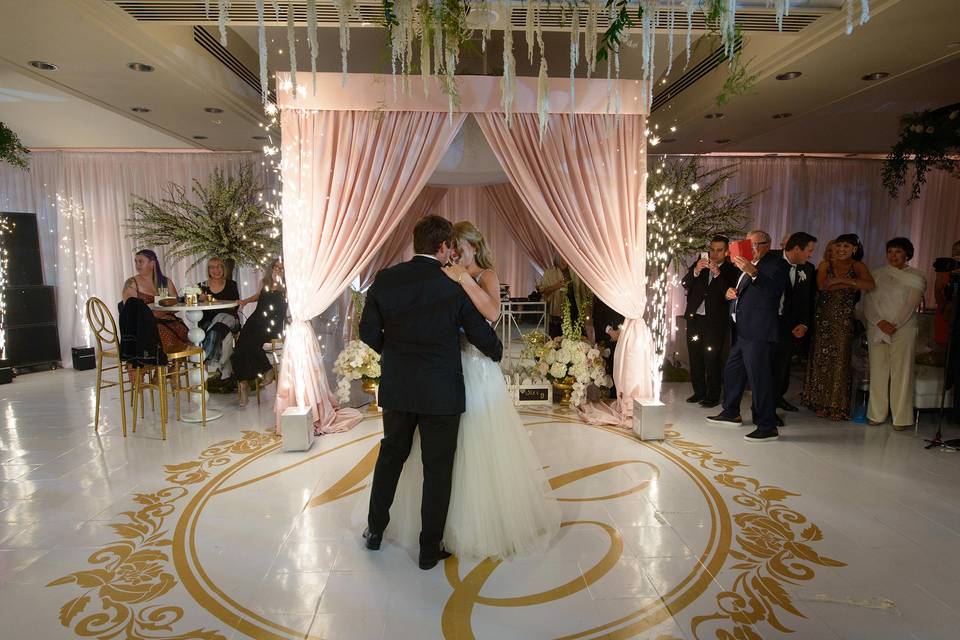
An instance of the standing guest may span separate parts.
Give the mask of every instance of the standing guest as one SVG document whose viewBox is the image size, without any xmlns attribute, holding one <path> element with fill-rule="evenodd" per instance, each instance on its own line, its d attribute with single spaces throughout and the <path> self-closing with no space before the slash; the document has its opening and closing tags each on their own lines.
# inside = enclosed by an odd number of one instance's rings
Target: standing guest
<svg viewBox="0 0 960 640">
<path fill-rule="evenodd" d="M 820 264 L 817 271 L 817 280 L 820 291 L 816 307 L 815 320 L 816 330 L 808 364 L 803 402 L 820 417 L 837 421 L 850 420 L 850 399 L 852 380 L 851 354 L 855 330 L 854 310 L 861 293 L 872 291 L 876 285 L 863 261 L 863 248 L 856 234 L 843 234 L 834 241 L 831 259 Z"/>
<path fill-rule="evenodd" d="M 137 296 L 149 305 L 154 303 L 161 289 L 165 289 L 170 297 L 177 297 L 177 290 L 173 281 L 166 277 L 163 273 L 156 254 L 151 249 L 139 250 L 135 255 L 135 260 Z M 190 347 L 188 336 L 188 328 L 174 313 L 166 311 L 153 311 L 157 320 L 160 339 L 165 352 L 170 353 L 180 352 Z"/>
<path fill-rule="evenodd" d="M 781 258 L 770 253 L 771 238 L 767 232 L 756 230 L 747 235 L 753 246 L 754 261 L 750 261 L 738 255 L 732 261 L 742 272 L 735 287 L 728 288 L 726 298 L 731 301 L 731 313 L 736 329 L 736 338 L 724 371 L 724 396 L 722 413 L 706 419 L 709 423 L 738 426 L 742 424 L 740 406 L 745 387 L 749 382 L 753 396 L 753 420 L 757 428 L 745 436 L 747 442 L 770 442 L 778 439 L 774 383 L 771 374 L 779 331 L 778 313 L 788 276 L 787 263 Z"/>
<path fill-rule="evenodd" d="M 219 364 L 223 342 L 227 335 L 239 329 L 238 310 L 234 309 L 204 311 L 199 325 L 205 332 L 203 346 L 208 367 L 217 368 Z M 197 284 L 203 293 L 218 301 L 238 301 L 240 297 L 237 284 L 234 280 L 227 278 L 225 265 L 222 259 L 214 257 L 209 259 L 207 263 L 207 281 Z"/>
<path fill-rule="evenodd" d="M 892 414 L 893 428 L 898 431 L 906 430 L 912 425 L 914 418 L 914 364 L 916 340 L 918 331 L 915 315 L 926 288 L 926 281 L 923 272 L 907 265 L 915 253 L 910 239 L 899 237 L 886 242 L 887 265 L 877 269 L 872 273 L 877 288 L 865 295 L 864 304 L 869 347 L 870 383 L 868 411 L 868 423 L 875 426 L 885 422 L 889 409 Z"/>
<path fill-rule="evenodd" d="M 605 360 L 606 373 L 612 377 L 614 357 L 622 325 L 625 317 L 611 308 L 596 294 L 593 301 L 593 322 L 597 332 L 596 343 L 601 346 L 610 350 L 610 354 Z M 609 388 L 609 397 L 613 399 L 617 398 L 615 383 Z"/>
<path fill-rule="evenodd" d="M 586 286 L 570 268 L 568 264 L 563 258 L 558 256 L 555 260 L 554 265 L 544 272 L 543 280 L 537 288 L 546 302 L 549 319 L 548 333 L 552 338 L 562 335 L 562 320 L 564 300 L 570 303 L 571 321 L 575 323 L 583 315 L 585 321 L 590 321 L 592 294 Z"/>
<path fill-rule="evenodd" d="M 257 307 L 242 327 L 231 360 L 234 377 L 239 381 L 240 407 L 246 406 L 249 392 L 249 383 L 260 377 L 263 384 L 268 384 L 272 379 L 273 369 L 263 349 L 264 344 L 282 336 L 287 312 L 287 305 L 283 264 L 279 259 L 274 259 L 264 275 L 260 290 L 252 296 L 240 301 L 240 307 L 253 302 L 257 302 Z"/>
<path fill-rule="evenodd" d="M 780 307 L 779 320 L 779 341 L 777 345 L 774 373 L 776 381 L 775 393 L 777 407 L 787 412 L 797 412 L 798 408 L 786 400 L 785 396 L 789 388 L 791 362 L 794 354 L 800 352 L 801 342 L 806 335 L 812 323 L 816 269 L 808 262 L 815 249 L 817 238 L 805 232 L 797 232 L 790 235 L 784 243 L 782 250 L 771 252 L 782 257 L 786 261 L 788 270 L 788 281 Z"/>
<path fill-rule="evenodd" d="M 689 403 L 699 403 L 706 408 L 717 407 L 720 401 L 723 350 L 730 331 L 730 317 L 725 292 L 736 284 L 741 272 L 728 260 L 729 239 L 719 234 L 711 239 L 708 246 L 709 251 L 690 267 L 680 284 L 687 290 L 687 302 L 685 312 L 687 327 L 687 345 L 693 394 L 685 400 Z"/>
<path fill-rule="evenodd" d="M 945 292 L 951 276 L 951 272 L 936 273 L 934 294 L 937 307 L 934 322 L 934 330 L 935 342 L 940 345 L 947 345 L 950 330 L 950 324 L 946 312 L 948 305 Z M 960 241 L 956 241 L 952 246 L 951 255 L 954 260 L 960 261 Z M 960 270 L 952 272 L 955 274 L 960 274 Z"/>
</svg>

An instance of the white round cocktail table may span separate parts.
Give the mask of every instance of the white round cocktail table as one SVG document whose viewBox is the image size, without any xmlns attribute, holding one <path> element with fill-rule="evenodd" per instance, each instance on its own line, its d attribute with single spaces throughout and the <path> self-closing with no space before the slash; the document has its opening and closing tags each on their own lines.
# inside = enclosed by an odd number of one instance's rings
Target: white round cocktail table
<svg viewBox="0 0 960 640">
<path fill-rule="evenodd" d="M 170 306 L 163 306 L 154 303 L 149 307 L 156 311 L 164 311 L 176 313 L 180 312 L 184 313 L 189 331 L 188 338 L 195 346 L 201 346 L 206 332 L 198 325 L 205 311 L 220 310 L 235 308 L 239 306 L 239 301 L 217 301 L 210 303 L 198 303 L 194 305 L 178 304 Z M 204 422 L 200 410 L 197 409 L 181 414 L 181 421 L 192 423 Z M 206 421 L 214 420 L 222 417 L 222 412 L 210 408 L 207 401 Z M 190 371 L 190 385 L 198 385 L 201 381 L 199 368 Z M 196 403 L 199 404 L 199 397 Z"/>
</svg>

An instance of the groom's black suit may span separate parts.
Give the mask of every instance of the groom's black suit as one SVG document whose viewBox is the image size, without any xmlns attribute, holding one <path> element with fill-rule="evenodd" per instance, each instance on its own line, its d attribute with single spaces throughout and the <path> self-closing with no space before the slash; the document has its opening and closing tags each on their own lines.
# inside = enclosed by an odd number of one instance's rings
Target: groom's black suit
<svg viewBox="0 0 960 640">
<path fill-rule="evenodd" d="M 472 304 L 462 287 L 444 274 L 438 261 L 430 257 L 416 256 L 412 260 L 381 271 L 368 291 L 359 329 L 361 339 L 381 355 L 381 375 L 378 401 L 383 410 L 384 433 L 374 474 L 368 519 L 369 531 L 381 535 L 389 521 L 389 512 L 403 466 L 409 454 L 415 429 L 420 429 L 424 476 L 421 510 L 422 528 L 420 536 L 421 554 L 437 554 L 442 537 L 450 498 L 452 472 L 460 417 L 466 407 L 459 338 L 461 326 L 468 340 L 495 362 L 502 358 L 502 346 L 494 331 Z"/>
</svg>

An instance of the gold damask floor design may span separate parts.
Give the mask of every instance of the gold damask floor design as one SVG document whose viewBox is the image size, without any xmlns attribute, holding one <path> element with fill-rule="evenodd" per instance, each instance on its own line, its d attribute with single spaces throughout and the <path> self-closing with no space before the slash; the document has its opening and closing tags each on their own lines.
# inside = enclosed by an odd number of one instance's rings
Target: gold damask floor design
<svg viewBox="0 0 960 640">
<path fill-rule="evenodd" d="M 91 553 L 84 564 L 46 585 L 64 596 L 57 615 L 61 625 L 79 637 L 164 639 L 279 638 L 653 638 L 672 639 L 810 637 L 820 628 L 793 599 L 796 588 L 846 564 L 817 550 L 825 534 L 787 502 L 798 494 L 745 474 L 746 466 L 711 446 L 690 441 L 674 430 L 663 443 L 639 442 L 630 432 L 582 424 L 561 413 L 524 412 L 524 417 L 565 512 L 561 534 L 544 556 L 508 562 L 459 563 L 454 557 L 433 572 L 419 572 L 409 551 L 388 544 L 377 555 L 361 549 L 362 505 L 356 504 L 369 478 L 378 449 L 379 421 L 371 418 L 349 433 L 322 437 L 309 453 L 283 454 L 277 437 L 251 431 L 208 447 L 194 460 L 164 466 L 165 486 L 133 496 L 134 506 L 109 523 L 113 539 Z"/>
</svg>

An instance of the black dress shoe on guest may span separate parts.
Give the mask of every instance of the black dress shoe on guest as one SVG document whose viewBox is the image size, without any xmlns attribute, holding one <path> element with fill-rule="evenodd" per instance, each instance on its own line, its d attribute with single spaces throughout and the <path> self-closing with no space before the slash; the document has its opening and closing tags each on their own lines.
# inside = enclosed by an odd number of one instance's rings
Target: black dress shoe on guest
<svg viewBox="0 0 960 640">
<path fill-rule="evenodd" d="M 381 546 L 383 537 L 382 533 L 378 534 L 373 533 L 366 527 L 362 535 L 365 541 L 365 547 L 370 550 L 379 550 Z"/>
<path fill-rule="evenodd" d="M 703 397 L 696 394 L 694 394 L 687 398 L 685 402 L 693 404 L 701 402 L 703 399 Z"/>
<path fill-rule="evenodd" d="M 705 399 L 700 402 L 700 406 L 704 408 L 714 408 L 720 405 L 718 400 L 709 399 Z"/>
<path fill-rule="evenodd" d="M 748 442 L 754 442 L 758 443 L 775 441 L 779 439 L 779 434 L 776 429 L 770 430 L 764 430 L 758 429 L 744 436 L 744 440 Z"/>
<path fill-rule="evenodd" d="M 450 557 L 452 554 L 441 547 L 439 549 L 433 552 L 426 552 L 422 549 L 420 553 L 418 565 L 420 569 L 425 570 L 433 569 L 440 561 Z"/>
<path fill-rule="evenodd" d="M 798 412 L 799 408 L 785 400 L 781 400 L 778 405 L 779 409 L 789 412 Z"/>
<path fill-rule="evenodd" d="M 711 416 L 706 418 L 707 423 L 729 426 L 742 426 L 742 420 L 741 416 L 730 417 L 722 413 L 715 416 Z"/>
</svg>

